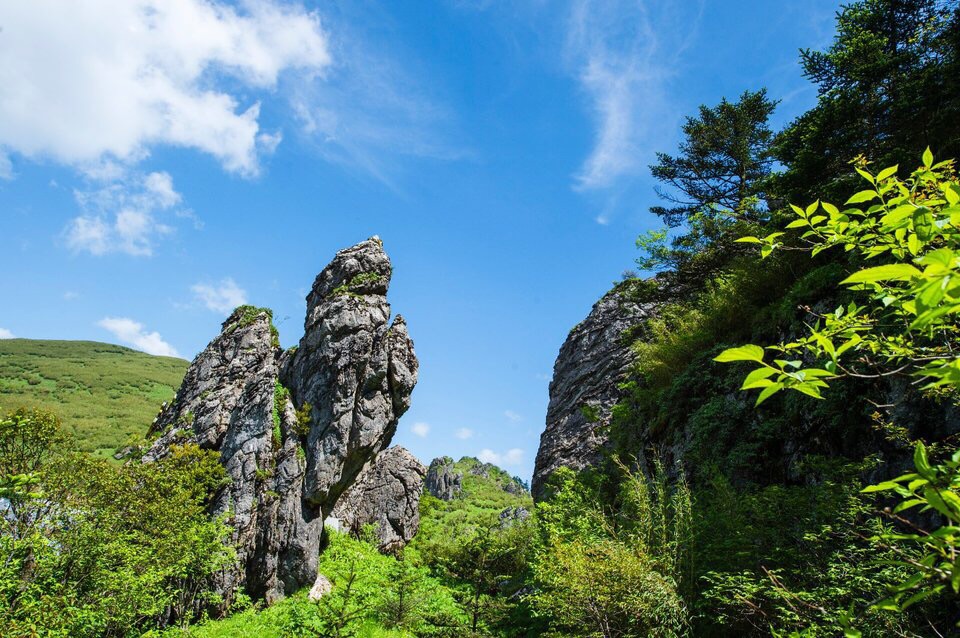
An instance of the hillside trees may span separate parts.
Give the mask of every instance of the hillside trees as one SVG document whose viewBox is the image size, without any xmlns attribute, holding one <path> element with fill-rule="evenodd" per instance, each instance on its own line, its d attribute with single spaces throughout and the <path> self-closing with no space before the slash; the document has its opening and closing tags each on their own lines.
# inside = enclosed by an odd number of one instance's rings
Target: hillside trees
<svg viewBox="0 0 960 638">
<path fill-rule="evenodd" d="M 865 0 L 844 6 L 837 15 L 835 40 L 826 51 L 803 50 L 800 57 L 806 76 L 816 84 L 819 102 L 778 135 L 774 146 L 776 158 L 788 167 L 773 186 L 785 201 L 801 201 L 819 196 L 833 201 L 852 187 L 846 162 L 862 154 L 884 166 L 912 162 L 929 143 L 940 154 L 947 157 L 960 155 L 960 34 L 960 7 L 955 0 Z"/>
</svg>

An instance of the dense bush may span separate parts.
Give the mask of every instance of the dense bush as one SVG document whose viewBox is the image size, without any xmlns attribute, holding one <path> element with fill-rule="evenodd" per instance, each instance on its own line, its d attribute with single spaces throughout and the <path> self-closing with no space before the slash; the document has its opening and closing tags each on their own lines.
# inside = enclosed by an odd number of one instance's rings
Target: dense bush
<svg viewBox="0 0 960 638">
<path fill-rule="evenodd" d="M 204 509 L 208 495 L 222 484 L 225 474 L 217 456 L 193 446 L 176 447 L 168 457 L 151 464 L 133 463 L 119 467 L 70 450 L 69 440 L 61 431 L 59 420 L 50 413 L 20 410 L 0 420 L 0 490 L 7 501 L 0 522 L 0 633 L 7 635 L 118 636 L 137 635 L 146 628 L 192 619 L 192 611 L 214 601 L 206 580 L 234 557 L 226 542 L 230 530 L 221 520 L 211 520 Z"/>
</svg>

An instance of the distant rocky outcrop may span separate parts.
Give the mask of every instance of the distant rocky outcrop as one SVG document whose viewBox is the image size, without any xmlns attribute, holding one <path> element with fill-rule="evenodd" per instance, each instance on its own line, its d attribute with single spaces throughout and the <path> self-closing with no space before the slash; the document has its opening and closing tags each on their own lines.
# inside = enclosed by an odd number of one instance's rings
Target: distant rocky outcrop
<svg viewBox="0 0 960 638">
<path fill-rule="evenodd" d="M 218 452 L 231 481 L 210 503 L 211 515 L 227 515 L 239 555 L 235 568 L 224 570 L 216 584 L 226 607 L 240 586 L 252 597 L 272 601 L 315 582 L 324 519 L 370 460 L 389 445 L 401 415 L 408 409 L 419 366 L 403 319 L 398 315 L 392 322 L 386 297 L 392 267 L 378 237 L 339 252 L 316 279 L 307 298 L 306 332 L 295 350 L 281 352 L 269 310 L 241 306 L 224 322 L 222 331 L 192 363 L 172 404 L 166 405 L 150 430 L 155 440 L 142 458 L 147 462 L 167 455 L 174 444 L 193 442 Z"/>
<path fill-rule="evenodd" d="M 531 492 L 535 498 L 542 496 L 546 480 L 553 471 L 565 466 L 578 471 L 596 462 L 608 440 L 605 430 L 610 421 L 612 408 L 622 396 L 619 387 L 634 360 L 632 352 L 624 337 L 624 332 L 647 319 L 653 311 L 652 305 L 643 305 L 632 301 L 616 287 L 598 301 L 584 321 L 573 328 L 561 348 L 554 367 L 554 374 L 549 390 L 550 397 L 544 430 L 536 458 Z"/>
<path fill-rule="evenodd" d="M 419 501 L 423 491 L 427 468 L 404 447 L 391 447 L 378 454 L 359 475 L 356 481 L 339 499 L 332 513 L 342 529 L 358 534 L 366 524 L 375 524 L 380 551 L 392 553 L 400 549 L 413 538 L 419 528 Z"/>
<path fill-rule="evenodd" d="M 451 501 L 462 489 L 463 474 L 455 469 L 453 458 L 445 456 L 434 459 L 430 465 L 425 478 L 425 487 L 428 493 L 435 497 L 445 501 Z"/>
<path fill-rule="evenodd" d="M 499 515 L 499 527 L 505 529 L 510 527 L 517 523 L 527 521 L 531 515 L 528 509 L 522 506 L 516 506 L 512 507 L 508 507 L 502 510 Z"/>
</svg>

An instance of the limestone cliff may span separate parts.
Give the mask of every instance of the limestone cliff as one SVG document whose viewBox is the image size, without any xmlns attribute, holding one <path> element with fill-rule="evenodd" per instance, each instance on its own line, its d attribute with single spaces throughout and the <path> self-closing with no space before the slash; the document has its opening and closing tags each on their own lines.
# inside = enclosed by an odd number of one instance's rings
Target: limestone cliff
<svg viewBox="0 0 960 638">
<path fill-rule="evenodd" d="M 427 468 L 405 448 L 395 446 L 384 450 L 368 463 L 355 482 L 339 499 L 332 513 L 343 529 L 356 533 L 360 532 L 365 525 L 375 525 L 380 551 L 385 552 L 396 552 L 412 539 L 419 529 L 419 503 L 423 490 Z"/>
<path fill-rule="evenodd" d="M 435 497 L 445 501 L 449 501 L 462 491 L 463 474 L 454 469 L 454 460 L 448 456 L 436 458 L 432 461 L 426 474 L 425 487 L 428 493 Z"/>
<path fill-rule="evenodd" d="M 607 441 L 606 427 L 610 421 L 612 408 L 622 396 L 618 387 L 635 359 L 623 333 L 649 317 L 653 307 L 632 302 L 616 288 L 599 300 L 586 318 L 571 331 L 561 348 L 555 364 L 550 388 L 545 430 L 542 434 L 536 459 L 531 491 L 536 499 L 542 495 L 545 482 L 551 473 L 562 466 L 580 470 L 596 462 Z"/>
<path fill-rule="evenodd" d="M 295 351 L 280 351 L 269 311 L 241 306 L 224 322 L 222 331 L 192 363 L 174 401 L 163 409 L 150 431 L 156 439 L 144 455 L 145 462 L 164 456 L 176 443 L 191 442 L 218 451 L 231 481 L 210 504 L 211 515 L 227 515 L 239 556 L 234 567 L 223 572 L 216 585 L 227 606 L 238 587 L 270 602 L 314 582 L 324 520 L 367 462 L 388 446 L 401 415 L 407 410 L 417 377 L 418 363 L 403 319 L 398 315 L 392 322 L 386 297 L 392 267 L 378 237 L 339 252 L 318 276 L 308 296 L 304 335 Z"/>
</svg>

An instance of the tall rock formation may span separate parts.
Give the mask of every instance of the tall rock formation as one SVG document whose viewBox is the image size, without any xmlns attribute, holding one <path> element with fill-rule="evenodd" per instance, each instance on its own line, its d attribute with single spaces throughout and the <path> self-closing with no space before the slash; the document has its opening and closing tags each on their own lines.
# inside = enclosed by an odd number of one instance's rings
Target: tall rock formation
<svg viewBox="0 0 960 638">
<path fill-rule="evenodd" d="M 376 534 L 379 540 L 379 550 L 393 554 L 413 538 L 419 528 L 419 503 L 423 490 L 427 468 L 405 448 L 395 446 L 387 449 L 377 455 L 362 471 L 356 481 L 339 499 L 332 513 L 342 527 L 357 534 L 367 524 L 376 525 Z"/>
<path fill-rule="evenodd" d="M 605 428 L 610 422 L 612 408 L 622 396 L 618 387 L 635 359 L 623 333 L 651 316 L 653 306 L 634 303 L 616 287 L 597 302 L 585 320 L 572 329 L 558 354 L 550 387 L 545 429 L 542 435 L 536 459 L 531 491 L 535 499 L 542 496 L 545 482 L 552 472 L 563 466 L 578 471 L 596 462 L 608 440 Z"/>
<path fill-rule="evenodd" d="M 453 459 L 448 456 L 436 458 L 432 461 L 426 474 L 425 485 L 426 490 L 433 496 L 445 501 L 451 501 L 462 489 L 463 474 L 455 469 Z"/>
<path fill-rule="evenodd" d="M 211 502 L 211 515 L 227 515 L 239 555 L 235 567 L 224 571 L 215 585 L 227 606 L 240 586 L 250 595 L 271 602 L 315 581 L 324 520 L 367 462 L 389 445 L 401 415 L 408 409 L 419 366 L 403 319 L 398 315 L 391 324 L 386 296 L 392 268 L 378 237 L 339 252 L 316 279 L 307 300 L 306 332 L 295 350 L 281 352 L 268 310 L 246 306 L 237 309 L 223 324 L 223 330 L 192 363 L 173 402 L 162 410 L 150 433 L 158 437 L 143 456 L 147 462 L 168 454 L 172 445 L 189 442 L 218 451 L 231 481 Z"/>
</svg>

